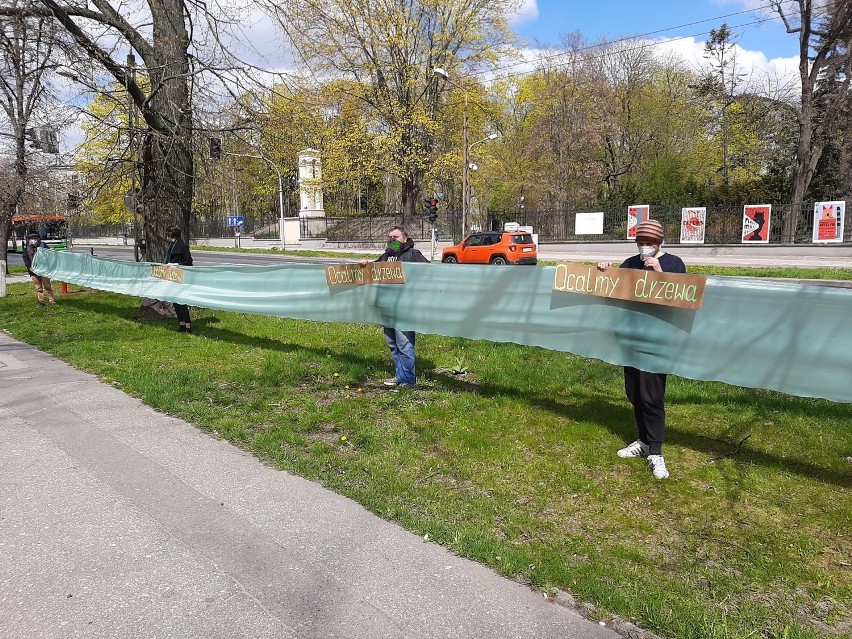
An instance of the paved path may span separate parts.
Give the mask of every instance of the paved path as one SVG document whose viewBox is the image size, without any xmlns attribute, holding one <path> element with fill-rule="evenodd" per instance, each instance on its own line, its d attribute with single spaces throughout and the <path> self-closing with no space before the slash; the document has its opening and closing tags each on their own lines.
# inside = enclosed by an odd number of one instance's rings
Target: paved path
<svg viewBox="0 0 852 639">
<path fill-rule="evenodd" d="M 112 387 L 0 332 L 0 633 L 3 639 L 55 639 L 128 637 L 196 639 L 235 638 L 507 638 L 613 639 L 619 635 L 475 563 L 463 560 L 310 481 L 266 467 L 251 456 L 178 420 L 158 413 Z"/>
</svg>

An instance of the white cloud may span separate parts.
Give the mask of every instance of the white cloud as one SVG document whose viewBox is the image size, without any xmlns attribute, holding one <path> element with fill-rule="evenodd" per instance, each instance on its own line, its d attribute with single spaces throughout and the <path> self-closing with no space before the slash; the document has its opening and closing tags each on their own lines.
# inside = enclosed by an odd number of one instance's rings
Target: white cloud
<svg viewBox="0 0 852 639">
<path fill-rule="evenodd" d="M 743 89 L 762 94 L 767 91 L 789 90 L 798 84 L 798 58 L 794 56 L 768 59 L 762 51 L 748 50 L 735 44 L 736 59 L 739 73 L 745 74 Z M 655 45 L 659 53 L 671 52 L 674 56 L 683 60 L 693 69 L 697 71 L 708 66 L 708 62 L 704 57 L 704 41 L 697 41 L 693 38 L 680 38 L 660 41 Z"/>
<path fill-rule="evenodd" d="M 519 7 L 510 16 L 510 24 L 516 25 L 534 21 L 539 18 L 539 10 L 537 4 L 537 0 L 521 0 Z"/>
</svg>

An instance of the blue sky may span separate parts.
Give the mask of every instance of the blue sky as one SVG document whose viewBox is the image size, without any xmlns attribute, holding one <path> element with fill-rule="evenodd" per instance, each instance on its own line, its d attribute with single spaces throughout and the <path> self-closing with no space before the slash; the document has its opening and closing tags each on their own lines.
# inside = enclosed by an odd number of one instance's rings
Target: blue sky
<svg viewBox="0 0 852 639">
<path fill-rule="evenodd" d="M 513 26 L 515 31 L 525 38 L 536 39 L 549 44 L 558 44 L 560 35 L 580 30 L 586 40 L 594 41 L 599 38 L 614 39 L 637 34 L 645 34 L 673 27 L 678 28 L 648 36 L 654 40 L 682 36 L 692 36 L 698 42 L 703 42 L 711 28 L 718 28 L 724 20 L 740 38 L 739 43 L 745 50 L 763 52 L 767 59 L 793 57 L 797 55 L 796 35 L 786 33 L 780 20 L 775 17 L 762 24 L 751 24 L 738 29 L 737 26 L 755 22 L 757 14 L 768 15 L 766 11 L 728 15 L 746 10 L 767 6 L 766 0 L 631 0 L 523 0 L 521 14 Z M 700 24 L 684 25 L 708 19 L 714 19 Z"/>
</svg>

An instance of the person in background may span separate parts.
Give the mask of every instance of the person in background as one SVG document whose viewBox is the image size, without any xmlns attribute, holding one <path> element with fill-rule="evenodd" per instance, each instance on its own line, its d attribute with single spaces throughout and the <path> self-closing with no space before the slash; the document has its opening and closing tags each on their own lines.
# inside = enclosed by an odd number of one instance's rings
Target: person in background
<svg viewBox="0 0 852 639">
<path fill-rule="evenodd" d="M 387 344 L 391 352 L 395 370 L 394 377 L 383 381 L 384 385 L 391 387 L 409 388 L 414 386 L 416 378 L 415 369 L 416 354 L 415 349 L 415 331 L 401 331 L 391 327 L 383 327 Z M 420 251 L 414 248 L 414 242 L 408 236 L 404 226 L 394 226 L 388 232 L 387 249 L 374 261 L 381 262 L 394 261 L 428 263 L 429 261 Z M 362 260 L 361 265 L 366 266 L 368 262 Z"/>
<path fill-rule="evenodd" d="M 638 439 L 616 452 L 622 458 L 645 457 L 654 477 L 658 479 L 668 479 L 669 475 L 662 452 L 665 430 L 665 404 L 666 374 L 648 372 L 629 366 L 624 368 L 625 390 L 628 399 L 632 404 L 639 435 Z M 621 264 L 621 268 L 653 270 L 657 272 L 686 273 L 686 266 L 679 257 L 663 251 L 664 233 L 663 227 L 658 221 L 650 219 L 637 224 L 635 238 L 639 253 L 628 258 Z M 606 270 L 611 266 L 611 262 L 598 262 L 598 270 Z"/>
<path fill-rule="evenodd" d="M 56 304 L 56 299 L 51 286 L 51 280 L 47 277 L 38 275 L 31 270 L 32 263 L 38 248 L 48 248 L 37 233 L 32 233 L 27 236 L 27 240 L 22 253 L 23 261 L 29 275 L 35 286 L 39 306 L 45 306 L 45 291 L 47 294 L 50 305 Z"/>
<path fill-rule="evenodd" d="M 193 259 L 188 244 L 181 238 L 182 232 L 178 226 L 173 226 L 167 229 L 168 236 L 172 241 L 168 249 L 164 258 L 165 263 L 173 263 L 182 266 L 193 266 Z M 173 303 L 174 310 L 179 322 L 178 332 L 184 332 L 191 333 L 191 320 L 188 306 L 183 304 Z"/>
</svg>

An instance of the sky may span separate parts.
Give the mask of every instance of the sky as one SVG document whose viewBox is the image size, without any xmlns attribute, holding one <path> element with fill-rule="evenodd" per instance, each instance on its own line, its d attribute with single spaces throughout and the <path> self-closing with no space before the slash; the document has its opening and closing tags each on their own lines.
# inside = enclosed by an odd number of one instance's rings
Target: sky
<svg viewBox="0 0 852 639">
<path fill-rule="evenodd" d="M 737 61 L 760 73 L 785 76 L 797 73 L 797 35 L 787 33 L 778 15 L 767 10 L 768 0 L 596 0 L 522 0 L 522 4 L 511 25 L 514 31 L 527 40 L 527 47 L 534 48 L 538 44 L 559 45 L 561 35 L 579 31 L 587 42 L 594 43 L 600 39 L 613 40 L 638 35 L 660 42 L 660 50 L 673 50 L 694 64 L 701 64 L 704 44 L 711 29 L 718 29 L 724 21 L 729 25 L 741 49 Z"/>
<path fill-rule="evenodd" d="M 736 32 L 744 49 L 763 51 L 768 58 L 795 56 L 797 45 L 795 35 L 787 34 L 777 16 L 763 9 L 769 4 L 766 0 L 601 0 L 597 2 L 573 0 L 523 0 L 518 16 L 513 22 L 514 30 L 524 37 L 550 43 L 558 43 L 561 34 L 579 31 L 590 41 L 600 38 L 615 39 L 636 34 L 651 34 L 650 38 L 661 39 L 690 36 L 703 41 L 711 28 L 718 28 L 724 21 Z M 761 24 L 754 24 L 761 15 L 771 17 Z"/>
</svg>

